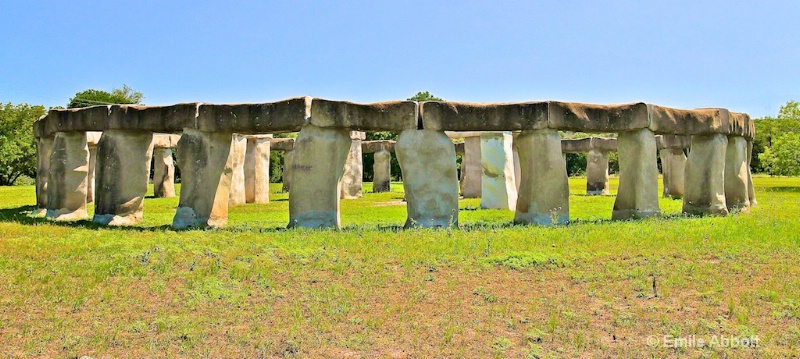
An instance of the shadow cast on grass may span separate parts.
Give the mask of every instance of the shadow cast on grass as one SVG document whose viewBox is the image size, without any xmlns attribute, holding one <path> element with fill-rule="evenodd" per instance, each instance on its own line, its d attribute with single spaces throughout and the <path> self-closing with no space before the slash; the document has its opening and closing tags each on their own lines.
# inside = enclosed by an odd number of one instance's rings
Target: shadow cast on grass
<svg viewBox="0 0 800 359">
<path fill-rule="evenodd" d="M 57 221 L 41 216 L 31 215 L 36 209 L 34 205 L 21 206 L 22 207 L 0 209 L 0 222 L 18 223 L 24 225 L 34 225 L 47 224 L 55 226 L 88 229 L 126 230 L 145 232 L 154 232 L 172 229 L 170 225 L 165 225 L 148 227 L 134 226 L 109 226 L 99 224 L 87 219 L 68 221 Z"/>
</svg>

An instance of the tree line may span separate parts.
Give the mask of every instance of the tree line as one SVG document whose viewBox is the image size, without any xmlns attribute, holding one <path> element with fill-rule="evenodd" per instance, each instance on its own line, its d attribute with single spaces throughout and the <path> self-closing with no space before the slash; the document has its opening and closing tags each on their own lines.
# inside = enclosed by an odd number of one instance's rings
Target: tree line
<svg viewBox="0 0 800 359">
<path fill-rule="evenodd" d="M 792 100 L 783 105 L 775 117 L 769 116 L 755 120 L 756 135 L 753 141 L 751 168 L 753 173 L 763 173 L 771 175 L 794 176 L 800 175 L 800 103 Z M 42 105 L 16 104 L 8 103 L 0 104 L 0 185 L 31 184 L 36 175 L 36 149 L 32 130 L 33 122 L 49 110 Z M 141 104 L 144 97 L 142 93 L 134 90 L 126 85 L 108 91 L 90 89 L 76 93 L 67 103 L 67 108 L 79 108 L 97 105 L 118 104 Z M 586 154 L 567 154 L 567 167 L 569 175 L 581 175 L 585 171 L 586 161 Z M 281 182 L 283 173 L 283 152 L 273 151 L 271 155 L 271 182 Z M 399 133 L 387 131 L 366 133 L 366 140 L 396 140 Z M 364 181 L 373 181 L 373 156 L 364 156 Z M 414 101 L 445 101 L 424 90 L 409 98 Z M 392 152 L 391 167 L 394 181 L 401 180 L 401 172 L 396 156 Z M 618 172 L 618 159 L 615 153 L 611 153 L 609 166 L 612 172 Z M 577 138 L 585 135 L 583 134 L 561 132 L 563 138 Z M 280 134 L 275 137 L 295 137 L 297 134 Z M 460 170 L 460 154 L 457 159 L 457 165 Z M 179 178 L 178 168 L 175 178 Z"/>
</svg>

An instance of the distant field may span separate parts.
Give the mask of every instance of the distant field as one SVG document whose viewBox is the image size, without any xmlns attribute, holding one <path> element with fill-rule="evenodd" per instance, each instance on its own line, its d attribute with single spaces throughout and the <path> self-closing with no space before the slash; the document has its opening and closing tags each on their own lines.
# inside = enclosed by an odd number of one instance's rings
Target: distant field
<svg viewBox="0 0 800 359">
<path fill-rule="evenodd" d="M 342 200 L 343 231 L 288 230 L 288 195 L 273 192 L 271 204 L 232 207 L 227 229 L 175 231 L 169 227 L 178 199 L 146 199 L 142 226 L 126 229 L 99 227 L 86 220 L 64 225 L 26 215 L 34 201 L 34 187 L 0 187 L 0 357 L 112 358 L 125 357 L 396 357 L 521 357 L 788 357 L 800 355 L 800 178 L 755 177 L 759 206 L 750 213 L 708 218 L 681 218 L 681 201 L 661 199 L 662 218 L 630 222 L 609 222 L 614 196 L 585 196 L 585 178 L 570 179 L 571 225 L 551 228 L 511 225 L 512 211 L 480 210 L 477 198 L 460 201 L 460 230 L 401 230 L 406 214 L 401 184 L 392 184 L 392 193 L 371 194 L 371 184 L 365 184 L 363 200 Z M 756 347 L 708 346 L 711 339 L 759 337 Z M 694 347 L 670 348 L 664 337 L 694 339 Z M 706 346 L 697 349 L 697 339 L 705 340 Z"/>
</svg>

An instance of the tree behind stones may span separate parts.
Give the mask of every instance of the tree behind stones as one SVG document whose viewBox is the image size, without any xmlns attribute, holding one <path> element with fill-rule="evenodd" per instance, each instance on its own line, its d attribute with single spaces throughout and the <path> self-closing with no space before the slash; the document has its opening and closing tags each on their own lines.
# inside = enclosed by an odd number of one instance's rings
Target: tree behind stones
<svg viewBox="0 0 800 359">
<path fill-rule="evenodd" d="M 15 184 L 22 178 L 30 179 L 35 177 L 37 164 L 36 159 L 36 150 L 32 128 L 34 121 L 45 114 L 45 106 L 33 106 L 26 104 L 19 104 L 15 105 L 10 102 L 0 106 L 0 185 L 6 186 Z"/>
</svg>

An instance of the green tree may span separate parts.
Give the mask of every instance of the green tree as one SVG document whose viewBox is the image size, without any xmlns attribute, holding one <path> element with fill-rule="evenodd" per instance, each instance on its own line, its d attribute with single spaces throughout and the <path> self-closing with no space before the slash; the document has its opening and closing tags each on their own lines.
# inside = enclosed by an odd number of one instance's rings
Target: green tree
<svg viewBox="0 0 800 359">
<path fill-rule="evenodd" d="M 778 119 L 787 119 L 800 120 L 800 103 L 794 100 L 790 100 L 784 105 L 779 109 Z"/>
<path fill-rule="evenodd" d="M 425 92 L 419 92 L 415 95 L 407 99 L 407 100 L 412 101 L 416 101 L 420 102 L 425 101 L 434 101 L 443 102 L 445 101 L 441 98 L 434 96 L 427 91 L 423 91 Z"/>
<path fill-rule="evenodd" d="M 774 175 L 795 176 L 800 175 L 800 133 L 792 132 L 786 132 L 788 133 L 778 134 L 773 137 L 772 147 L 765 149 L 764 153 L 760 154 L 759 158 L 767 170 L 769 174 Z"/>
<path fill-rule="evenodd" d="M 0 106 L 0 185 L 13 185 L 22 176 L 34 177 L 36 173 L 36 151 L 33 133 L 33 122 L 45 114 L 45 108 L 41 106 L 33 106 L 26 104 L 14 105 L 10 103 Z"/>
<path fill-rule="evenodd" d="M 98 105 L 119 104 L 140 104 L 144 97 L 142 93 L 134 90 L 126 84 L 121 88 L 116 88 L 109 92 L 101 90 L 90 89 L 76 93 L 76 95 L 69 99 L 68 108 L 78 108 Z"/>
</svg>

